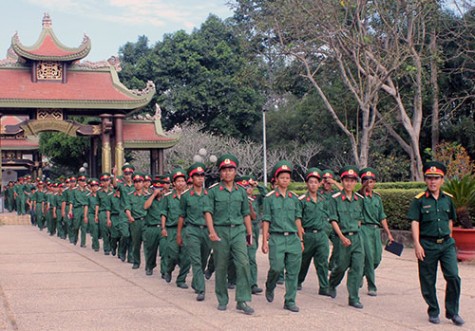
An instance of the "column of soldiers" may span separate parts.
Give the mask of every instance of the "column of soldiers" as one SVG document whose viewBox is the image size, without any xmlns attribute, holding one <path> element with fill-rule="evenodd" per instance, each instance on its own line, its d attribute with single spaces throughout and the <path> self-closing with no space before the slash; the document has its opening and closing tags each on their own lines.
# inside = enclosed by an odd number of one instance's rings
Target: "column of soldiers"
<svg viewBox="0 0 475 331">
<path fill-rule="evenodd" d="M 298 291 L 302 290 L 311 262 L 315 267 L 319 286 L 318 295 L 336 298 L 338 286 L 347 273 L 348 305 L 358 309 L 363 308 L 359 294 L 365 278 L 369 296 L 377 296 L 375 271 L 382 259 L 381 228 L 386 234 L 390 243 L 394 240 L 388 225 L 381 197 L 374 190 L 379 173 L 370 167 L 359 170 L 356 166 L 345 166 L 339 170 L 340 184 L 331 170 L 309 169 L 305 175 L 307 191 L 299 197 L 289 189 L 293 166 L 285 160 L 278 162 L 272 169 L 273 190 L 269 192 L 250 175 L 237 177 L 239 161 L 233 154 L 226 154 L 217 159 L 220 180 L 208 188 L 204 187 L 206 165 L 194 162 L 187 170 L 176 168 L 170 174 L 154 178 L 138 172 L 128 163 L 122 168 L 123 176 L 117 178 L 115 168 L 112 175 L 104 172 L 98 179 L 88 179 L 83 175 L 48 184 L 38 179 L 34 185 L 28 177 L 19 179 L 17 185 L 8 185 L 12 198 L 7 202 L 12 210 L 15 203 L 18 215 L 27 213 L 22 201 L 30 207 L 33 224 L 75 245 L 86 246 L 86 233 L 91 234 L 93 250 L 100 251 L 100 238 L 104 254 L 115 256 L 132 264 L 133 269 L 140 269 L 142 245 L 144 251 L 146 276 L 152 276 L 160 256 L 160 277 L 170 284 L 176 268 L 175 281 L 177 288 L 188 289 L 187 276 L 191 268 L 191 286 L 198 302 L 205 301 L 206 282 L 211 276 L 206 267 L 212 264 L 215 275 L 215 293 L 220 311 L 226 310 L 229 302 L 229 284 L 235 284 L 236 309 L 248 315 L 255 314 L 249 303 L 253 296 L 264 291 L 258 285 L 256 254 L 261 231 L 261 251 L 270 258 L 265 285 L 265 298 L 270 303 L 274 301 L 274 291 L 281 277 L 285 278 L 285 294 L 282 307 L 291 312 L 299 312 L 296 300 Z M 446 170 L 442 164 L 433 161 L 423 168 L 428 189 L 415 198 L 407 215 L 412 223 L 422 294 L 428 305 L 429 322 L 440 323 L 435 286 L 437 266 L 439 260 L 448 284 L 446 292 L 446 315 L 456 326 L 465 324 L 459 313 L 460 281 L 458 274 L 453 240 L 449 235 L 456 216 L 451 197 L 440 190 Z M 355 188 L 360 179 L 362 188 L 357 192 Z M 254 190 L 259 190 L 259 197 L 254 196 Z M 330 258 L 330 242 L 333 247 Z"/>
</svg>

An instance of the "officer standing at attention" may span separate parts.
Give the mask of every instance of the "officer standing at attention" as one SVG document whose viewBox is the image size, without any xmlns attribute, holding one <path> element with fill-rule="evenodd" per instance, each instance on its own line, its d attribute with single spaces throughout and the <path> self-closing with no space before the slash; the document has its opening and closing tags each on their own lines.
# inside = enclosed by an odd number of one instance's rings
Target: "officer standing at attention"
<svg viewBox="0 0 475 331">
<path fill-rule="evenodd" d="M 454 240 L 451 236 L 453 222 L 456 218 L 455 207 L 450 195 L 441 190 L 447 168 L 440 162 L 427 162 L 423 168 L 424 176 L 427 190 L 417 195 L 411 203 L 407 217 L 411 222 L 412 233 L 415 249 L 415 254 L 418 260 L 419 277 L 422 295 L 428 306 L 429 323 L 440 324 L 439 315 L 440 311 L 436 294 L 437 267 L 440 260 L 442 272 L 446 281 L 445 314 L 455 325 L 460 326 L 464 324 L 464 320 L 459 315 L 459 305 L 461 282 L 458 272 L 455 244 Z"/>
<path fill-rule="evenodd" d="M 237 302 L 236 309 L 240 310 L 249 315 L 254 314 L 254 310 L 246 302 L 251 301 L 250 268 L 246 245 L 252 245 L 252 226 L 250 216 L 250 210 L 247 195 L 244 189 L 235 183 L 237 168 L 239 164 L 238 160 L 233 154 L 225 154 L 218 158 L 217 165 L 219 169 L 221 181 L 210 188 L 205 204 L 204 213 L 214 254 L 214 259 L 216 276 L 215 291 L 218 301 L 218 310 L 222 311 L 226 310 L 229 299 L 227 285 L 227 279 L 228 266 L 231 256 L 235 265 L 237 278 L 235 298 Z"/>
<path fill-rule="evenodd" d="M 267 194 L 264 200 L 264 211 L 262 227 L 262 236 L 263 240 L 262 251 L 265 254 L 269 253 L 269 258 L 270 266 L 267 277 L 265 295 L 268 302 L 274 301 L 274 291 L 280 274 L 285 271 L 285 289 L 286 287 L 285 299 L 283 308 L 292 312 L 298 312 L 299 309 L 295 302 L 297 292 L 298 274 L 300 269 L 302 257 L 302 251 L 304 250 L 303 235 L 303 229 L 301 223 L 302 213 L 301 204 L 296 194 L 287 190 L 291 180 L 292 166 L 288 161 L 282 160 L 275 165 L 272 172 L 272 176 L 275 180 L 275 189 Z"/>
<path fill-rule="evenodd" d="M 298 290 L 300 290 L 305 279 L 312 259 L 313 259 L 319 282 L 319 295 L 329 296 L 328 272 L 329 242 L 327 232 L 328 223 L 327 202 L 325 196 L 318 194 L 318 190 L 322 174 L 320 169 L 316 168 L 310 168 L 306 173 L 305 178 L 307 186 L 307 193 L 299 197 L 302 205 L 302 226 L 304 230 L 303 236 L 305 249 L 302 254 L 302 261 L 298 278 Z"/>
<path fill-rule="evenodd" d="M 176 239 L 179 246 L 185 245 L 189 255 L 193 275 L 192 282 L 192 287 L 197 294 L 196 301 L 203 301 L 205 298 L 205 284 L 204 271 L 211 249 L 211 244 L 208 235 L 208 231 L 204 217 L 203 211 L 205 198 L 209 192 L 204 189 L 205 173 L 205 164 L 197 162 L 191 165 L 188 169 L 188 175 L 192 180 L 193 187 L 182 195 L 180 202 L 180 215 L 178 223 Z M 186 230 L 183 229 L 186 224 Z"/>
<path fill-rule="evenodd" d="M 382 199 L 378 193 L 374 192 L 375 185 L 378 174 L 375 169 L 368 167 L 361 170 L 359 173 L 362 183 L 362 187 L 359 192 L 364 197 L 363 204 L 363 213 L 364 217 L 361 230 L 364 245 L 365 257 L 364 276 L 366 277 L 368 285 L 368 296 L 377 296 L 377 288 L 375 282 L 375 270 L 380 264 L 382 257 L 381 227 L 384 229 L 390 242 L 394 241 L 387 222 L 386 215 L 384 211 Z"/>
<path fill-rule="evenodd" d="M 363 276 L 364 262 L 364 248 L 360 233 L 360 229 L 363 218 L 363 198 L 360 194 L 353 192 L 358 179 L 358 168 L 354 166 L 346 166 L 341 169 L 339 173 L 343 186 L 343 190 L 333 195 L 333 199 L 329 201 L 329 219 L 336 234 L 340 240 L 333 249 L 337 249 L 337 258 L 336 265 L 330 276 L 329 281 L 330 288 L 329 293 L 332 298 L 336 298 L 336 288 L 342 280 L 347 269 L 348 270 L 347 283 L 349 298 L 349 305 L 359 309 L 364 308 L 360 302 L 359 293 L 360 284 Z"/>
</svg>

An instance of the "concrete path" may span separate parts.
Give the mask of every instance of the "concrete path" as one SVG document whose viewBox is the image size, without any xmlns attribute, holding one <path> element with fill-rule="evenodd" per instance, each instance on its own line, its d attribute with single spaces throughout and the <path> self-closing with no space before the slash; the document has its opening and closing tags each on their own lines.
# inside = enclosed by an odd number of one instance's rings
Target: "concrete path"
<svg viewBox="0 0 475 331">
<path fill-rule="evenodd" d="M 461 315 L 467 321 L 463 328 L 456 327 L 441 314 L 441 324 L 437 326 L 428 324 L 425 305 L 420 293 L 417 275 L 417 267 L 413 250 L 407 248 L 401 258 L 384 252 L 382 265 L 377 269 L 378 297 L 366 296 L 366 285 L 360 293 L 364 309 L 358 310 L 347 306 L 347 292 L 345 284 L 339 286 L 337 299 L 317 295 L 318 286 L 313 266 L 297 298 L 297 303 L 301 309 L 300 313 L 291 313 L 282 309 L 284 286 L 278 286 L 273 304 L 266 303 L 264 295 L 253 296 L 251 305 L 256 311 L 255 316 L 247 316 L 235 310 L 234 290 L 230 290 L 230 303 L 226 312 L 216 310 L 217 302 L 214 292 L 214 277 L 207 281 L 206 301 L 197 303 L 193 289 L 184 290 L 177 288 L 173 281 L 169 284 L 165 283 L 157 272 L 151 277 L 146 277 L 143 268 L 133 271 L 130 264 L 120 262 L 117 258 L 94 252 L 90 247 L 90 240 L 87 248 L 80 248 L 29 225 L 2 225 L 0 229 L 0 330 L 222 330 L 300 330 L 453 330 L 458 329 L 475 330 L 475 264 L 459 264 L 462 281 Z M 259 253 L 259 283 L 263 288 L 268 266 L 267 256 Z M 443 309 L 445 282 L 440 274 L 438 283 L 439 297 Z M 27 219 L 11 221 L 16 217 L 9 217 L 9 223 L 27 223 Z"/>
</svg>

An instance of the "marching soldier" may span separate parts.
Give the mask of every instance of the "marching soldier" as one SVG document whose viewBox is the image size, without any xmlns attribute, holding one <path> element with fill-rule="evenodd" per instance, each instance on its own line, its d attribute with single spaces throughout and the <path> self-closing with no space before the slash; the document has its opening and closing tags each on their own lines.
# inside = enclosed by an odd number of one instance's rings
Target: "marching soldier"
<svg viewBox="0 0 475 331">
<path fill-rule="evenodd" d="M 203 212 L 205 196 L 209 193 L 204 188 L 205 170 L 205 165 L 201 163 L 195 163 L 188 168 L 188 176 L 191 178 L 193 186 L 182 195 L 180 203 L 180 216 L 178 220 L 178 224 L 176 240 L 179 246 L 184 245 L 189 255 L 193 275 L 192 282 L 192 287 L 197 294 L 197 301 L 203 301 L 205 298 L 205 284 L 204 271 L 209 254 L 211 250 L 211 245 L 208 236 L 208 232 Z M 186 224 L 186 230 L 183 229 Z"/>
<path fill-rule="evenodd" d="M 341 169 L 339 173 L 342 180 L 343 190 L 333 195 L 333 199 L 329 203 L 329 219 L 336 234 L 340 240 L 334 247 L 337 251 L 337 259 L 335 268 L 332 270 L 329 281 L 330 288 L 329 293 L 332 298 L 336 298 L 336 288 L 341 282 L 348 269 L 347 285 L 349 296 L 349 305 L 359 309 L 363 308 L 358 294 L 361 280 L 363 275 L 364 261 L 364 248 L 360 231 L 361 224 L 363 219 L 363 197 L 354 191 L 358 178 L 358 169 L 354 166 L 346 166 Z"/>
<path fill-rule="evenodd" d="M 25 215 L 26 213 L 26 199 L 24 178 L 23 177 L 19 177 L 17 183 L 14 188 L 14 197 L 16 205 L 17 214 L 20 215 Z"/>
<path fill-rule="evenodd" d="M 310 264 L 313 259 L 319 282 L 319 290 L 318 294 L 327 296 L 329 295 L 328 274 L 328 268 L 329 246 L 327 231 L 328 222 L 327 203 L 327 199 L 322 195 L 318 193 L 322 173 L 320 169 L 316 168 L 310 168 L 306 173 L 305 179 L 307 186 L 307 193 L 299 197 L 302 205 L 302 226 L 304 230 L 303 239 L 305 248 L 302 254 L 302 261 L 298 278 L 298 285 L 297 289 L 301 289 L 309 268 Z"/>
<path fill-rule="evenodd" d="M 115 256 L 116 252 L 119 259 L 123 262 L 126 260 L 127 251 L 128 247 L 130 234 L 128 220 L 125 214 L 125 205 L 122 198 L 120 189 L 118 187 L 113 190 L 112 196 L 108 199 L 103 200 L 105 206 L 107 225 L 110 226 L 111 236 L 111 247 L 112 255 Z"/>
<path fill-rule="evenodd" d="M 63 218 L 62 207 L 64 199 L 63 190 L 64 185 L 63 183 L 59 183 L 57 184 L 58 188 L 55 197 L 53 207 L 53 218 L 56 219 L 56 223 L 58 236 L 62 239 L 66 239 L 67 233 L 67 229 L 64 217 Z"/>
<path fill-rule="evenodd" d="M 304 248 L 303 237 L 303 231 L 301 223 L 302 213 L 300 201 L 295 193 L 288 191 L 288 187 L 291 181 L 292 166 L 288 161 L 282 160 L 275 165 L 272 172 L 272 176 L 275 180 L 275 189 L 267 194 L 264 200 L 264 211 L 262 229 L 262 236 L 263 240 L 262 251 L 265 254 L 269 253 L 269 258 L 270 266 L 267 277 L 265 294 L 268 302 L 273 302 L 274 298 L 274 291 L 280 274 L 284 271 L 286 272 L 285 283 L 286 292 L 285 294 L 284 309 L 294 312 L 298 312 L 299 308 L 296 304 L 297 285 L 298 281 L 298 275 L 302 259 L 302 252 Z"/>
<path fill-rule="evenodd" d="M 110 173 L 102 173 L 99 178 L 100 182 L 101 189 L 97 193 L 99 209 L 98 211 L 99 225 L 99 237 L 101 237 L 103 241 L 103 250 L 105 255 L 110 255 L 111 249 L 111 229 L 112 223 L 107 221 L 106 208 L 107 204 L 106 200 L 110 200 L 114 193 L 111 184 L 111 178 Z"/>
<path fill-rule="evenodd" d="M 73 189 L 70 195 L 69 206 L 69 210 L 68 214 L 70 219 L 72 219 L 72 239 L 70 236 L 70 241 L 75 245 L 77 244 L 79 237 L 79 229 L 81 229 L 81 236 L 80 247 L 86 247 L 87 224 L 84 221 L 84 208 L 88 203 L 88 199 L 87 195 L 89 191 L 86 186 L 87 184 L 87 179 L 85 175 L 80 175 L 77 180 L 79 185 Z"/>
<path fill-rule="evenodd" d="M 96 178 L 92 178 L 89 182 L 90 191 L 87 195 L 87 203 L 84 207 L 84 212 L 83 210 L 84 218 L 84 224 L 87 225 L 92 238 L 92 249 L 97 252 L 99 249 L 99 224 L 98 211 L 99 209 L 97 192 L 99 188 L 99 182 Z"/>
<path fill-rule="evenodd" d="M 37 191 L 31 196 L 32 206 L 38 228 L 42 231 L 45 226 L 44 221 L 44 216 L 46 196 L 46 192 L 44 190 L 44 183 L 41 181 L 37 183 Z"/>
<path fill-rule="evenodd" d="M 167 245 L 165 257 L 166 260 L 165 265 L 166 265 L 165 280 L 168 284 L 171 280 L 171 275 L 176 265 L 179 265 L 180 271 L 176 279 L 176 283 L 177 287 L 185 289 L 189 287 L 186 284 L 186 277 L 190 268 L 190 260 L 185 247 L 179 246 L 176 239 L 177 233 L 178 221 L 180 214 L 180 201 L 183 194 L 186 189 L 186 183 L 187 175 L 183 169 L 178 168 L 173 170 L 170 176 L 173 182 L 175 188 L 164 195 L 161 207 L 161 217 L 162 237 L 165 237 L 167 241 Z"/>
<path fill-rule="evenodd" d="M 440 324 L 440 310 L 437 299 L 436 292 L 437 269 L 439 262 L 446 282 L 445 305 L 445 316 L 458 326 L 464 325 L 464 321 L 459 314 L 459 308 L 461 281 L 458 271 L 455 242 L 451 235 L 453 223 L 456 219 L 455 207 L 450 195 L 441 190 L 446 172 L 446 167 L 440 162 L 427 162 L 423 168 L 424 176 L 427 190 L 417 195 L 411 203 L 407 217 L 411 222 L 412 232 L 415 248 L 415 254 L 418 260 L 419 277 L 422 295 L 428 306 L 429 323 Z"/>
<path fill-rule="evenodd" d="M 249 205 L 246 192 L 234 182 L 239 161 L 234 155 L 224 154 L 217 160 L 221 181 L 209 189 L 205 203 L 204 214 L 214 255 L 215 270 L 216 274 L 215 291 L 218 301 L 218 310 L 222 311 L 226 310 L 229 299 L 227 285 L 227 279 L 228 264 L 231 256 L 236 268 L 237 281 L 235 294 L 237 303 L 236 309 L 240 310 L 249 315 L 253 314 L 254 310 L 246 302 L 251 300 L 251 290 L 249 260 L 247 254 L 246 241 L 248 245 L 252 245 L 252 228 Z"/>
<path fill-rule="evenodd" d="M 363 213 L 364 217 L 361 229 L 362 236 L 364 245 L 365 257 L 364 275 L 368 283 L 368 295 L 373 296 L 377 296 L 377 288 L 375 282 L 375 270 L 380 264 L 382 256 L 382 245 L 380 228 L 382 227 L 386 233 L 390 242 L 394 241 L 390 231 L 384 210 L 382 200 L 378 193 L 374 192 L 374 188 L 378 174 L 375 169 L 369 167 L 361 170 L 359 174 L 362 182 L 362 187 L 359 193 L 364 196 L 363 205 Z"/>
</svg>

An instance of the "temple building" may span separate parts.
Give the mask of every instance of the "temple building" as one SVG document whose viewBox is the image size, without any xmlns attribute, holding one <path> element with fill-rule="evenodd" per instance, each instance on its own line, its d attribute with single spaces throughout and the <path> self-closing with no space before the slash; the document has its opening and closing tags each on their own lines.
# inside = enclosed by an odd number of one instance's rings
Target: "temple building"
<svg viewBox="0 0 475 331">
<path fill-rule="evenodd" d="M 146 120 L 132 121 L 131 116 L 137 113 L 150 103 L 155 93 L 155 86 L 151 80 L 143 90 L 130 90 L 119 81 L 120 63 L 118 57 L 112 57 L 106 61 L 95 62 L 83 61 L 91 49 L 91 41 L 86 35 L 79 46 L 75 48 L 67 47 L 60 42 L 53 32 L 51 18 L 45 13 L 42 22 L 42 30 L 36 43 L 31 46 L 26 46 L 22 44 L 17 33 L 12 38 L 12 42 L 6 58 L 0 61 L 0 133 L 1 167 L 5 170 L 17 172 L 24 171 L 32 172 L 36 175 L 40 174 L 43 163 L 42 158 L 38 151 L 38 136 L 40 132 L 57 131 L 73 136 L 87 136 L 91 138 L 91 154 L 89 158 L 90 174 L 94 176 L 101 171 L 110 171 L 114 164 L 119 170 L 124 162 L 124 149 L 145 149 L 150 151 L 151 161 L 151 174 L 163 173 L 163 150 L 174 146 L 179 140 L 179 136 L 166 136 L 162 129 L 159 107 L 155 116 L 146 116 Z M 98 119 L 87 124 L 82 124 L 74 121 L 74 116 L 85 116 Z"/>
</svg>

